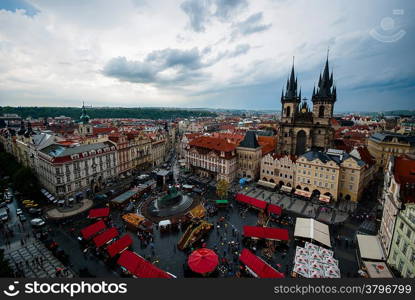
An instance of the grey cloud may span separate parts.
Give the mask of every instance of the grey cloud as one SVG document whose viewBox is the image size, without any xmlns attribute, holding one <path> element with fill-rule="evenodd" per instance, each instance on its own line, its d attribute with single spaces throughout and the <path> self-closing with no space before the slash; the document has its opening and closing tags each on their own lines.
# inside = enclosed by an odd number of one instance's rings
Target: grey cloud
<svg viewBox="0 0 415 300">
<path fill-rule="evenodd" d="M 201 32 L 205 31 L 205 24 L 208 18 L 210 13 L 209 8 L 211 4 L 211 0 L 187 0 L 182 3 L 180 7 L 186 13 L 189 18 L 189 22 L 192 29 L 197 32 Z"/>
<path fill-rule="evenodd" d="M 259 32 L 268 30 L 272 25 L 271 23 L 267 24 L 262 23 L 263 19 L 263 15 L 262 11 L 257 13 L 253 14 L 243 21 L 234 24 L 235 30 L 232 35 L 233 37 L 234 38 L 240 34 L 243 35 L 248 35 Z"/>
<path fill-rule="evenodd" d="M 107 62 L 102 71 L 105 76 L 117 78 L 122 81 L 126 81 L 136 83 L 148 83 L 168 85 L 169 84 L 185 84 L 207 78 L 208 74 L 203 73 L 203 69 L 207 68 L 226 58 L 231 58 L 245 54 L 249 51 L 250 47 L 248 44 L 240 44 L 235 47 L 235 49 L 222 52 L 210 59 L 205 59 L 203 56 L 211 52 L 211 47 L 206 47 L 201 51 L 197 48 L 193 48 L 189 50 L 172 49 L 170 48 L 154 51 L 150 53 L 141 61 L 128 60 L 124 57 L 116 57 Z M 170 75 L 166 75 L 165 71 L 171 71 Z"/>
<path fill-rule="evenodd" d="M 186 0 L 180 5 L 181 9 L 185 12 L 189 19 L 189 24 L 192 29 L 197 32 L 205 32 L 205 26 L 212 18 L 216 18 L 222 22 L 229 22 L 231 17 L 244 8 L 248 6 L 247 0 Z"/>
<path fill-rule="evenodd" d="M 247 7 L 248 4 L 246 0 L 216 0 L 215 3 L 216 7 L 216 11 L 214 15 L 220 18 L 224 21 L 228 21 L 228 17 L 229 18 L 234 14 L 244 8 Z"/>
</svg>

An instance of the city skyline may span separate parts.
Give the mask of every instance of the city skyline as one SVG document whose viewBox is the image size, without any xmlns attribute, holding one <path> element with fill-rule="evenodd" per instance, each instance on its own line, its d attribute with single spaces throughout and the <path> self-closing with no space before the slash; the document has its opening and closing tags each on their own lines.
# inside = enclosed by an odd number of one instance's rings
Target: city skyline
<svg viewBox="0 0 415 300">
<path fill-rule="evenodd" d="M 0 47 L 3 57 L 0 61 L 0 106 L 78 106 L 83 99 L 91 106 L 138 107 L 216 108 L 258 110 L 280 110 L 279 98 L 295 57 L 295 66 L 303 96 L 310 99 L 330 48 L 329 58 L 338 92 L 336 111 L 379 111 L 414 108 L 411 102 L 414 95 L 415 70 L 411 52 L 415 40 L 410 33 L 414 26 L 411 17 L 415 5 L 402 1 L 368 1 L 364 3 L 353 1 L 349 3 L 316 1 L 311 4 L 304 1 L 276 1 L 212 0 L 203 2 L 190 0 L 169 2 L 162 5 L 156 1 L 85 2 L 71 1 L 3 1 L 0 5 Z"/>
</svg>

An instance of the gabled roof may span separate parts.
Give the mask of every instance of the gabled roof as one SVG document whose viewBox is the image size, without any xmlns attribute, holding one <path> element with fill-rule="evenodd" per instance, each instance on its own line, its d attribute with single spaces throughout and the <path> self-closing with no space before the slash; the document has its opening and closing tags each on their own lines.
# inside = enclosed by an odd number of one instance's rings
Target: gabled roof
<svg viewBox="0 0 415 300">
<path fill-rule="evenodd" d="M 244 139 L 240 142 L 239 147 L 250 148 L 255 149 L 260 147 L 260 146 L 256 137 L 256 135 L 254 131 L 248 131 L 245 135 Z"/>
<path fill-rule="evenodd" d="M 235 144 L 230 143 L 225 140 L 227 139 L 216 138 L 208 136 L 202 136 L 192 139 L 189 143 L 190 146 L 198 147 L 207 149 L 212 150 L 228 152 L 235 150 L 236 146 Z"/>
</svg>

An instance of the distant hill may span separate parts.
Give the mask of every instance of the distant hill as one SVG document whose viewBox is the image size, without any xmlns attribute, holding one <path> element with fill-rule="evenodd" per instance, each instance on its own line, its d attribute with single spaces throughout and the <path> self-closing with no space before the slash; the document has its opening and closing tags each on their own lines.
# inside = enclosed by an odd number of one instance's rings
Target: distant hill
<svg viewBox="0 0 415 300">
<path fill-rule="evenodd" d="M 160 119 L 171 119 L 180 118 L 216 116 L 218 114 L 208 111 L 167 108 L 125 108 L 103 107 L 99 107 L 97 108 L 87 108 L 88 115 L 92 118 L 128 118 L 151 119 L 155 120 Z M 75 107 L 14 107 L 6 106 L 4 107 L 0 107 L 0 115 L 5 114 L 17 114 L 23 118 L 27 118 L 29 116 L 33 118 L 39 118 L 65 116 L 78 120 L 82 112 L 81 108 Z"/>
</svg>

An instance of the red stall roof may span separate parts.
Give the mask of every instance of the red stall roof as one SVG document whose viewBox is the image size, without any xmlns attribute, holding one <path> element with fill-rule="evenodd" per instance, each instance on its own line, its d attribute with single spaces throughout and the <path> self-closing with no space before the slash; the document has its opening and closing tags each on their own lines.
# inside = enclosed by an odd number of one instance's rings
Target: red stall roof
<svg viewBox="0 0 415 300">
<path fill-rule="evenodd" d="M 237 195 L 236 193 L 236 200 L 250 205 L 256 207 L 260 209 L 265 209 L 267 205 L 267 202 L 242 194 L 238 193 Z"/>
<path fill-rule="evenodd" d="M 289 240 L 289 236 L 288 231 L 287 229 L 277 228 L 266 227 L 254 226 L 244 226 L 243 229 L 243 234 L 247 237 L 260 238 L 272 240 L 278 240 L 285 241 Z"/>
<path fill-rule="evenodd" d="M 268 264 L 260 258 L 255 255 L 247 249 L 243 249 L 239 258 L 242 262 L 260 278 L 285 278 L 284 274 L 279 272 L 273 268 Z"/>
<path fill-rule="evenodd" d="M 102 220 L 95 223 L 84 228 L 80 231 L 82 236 L 84 239 L 88 239 L 90 238 L 104 229 L 107 228 L 104 222 Z"/>
<path fill-rule="evenodd" d="M 267 208 L 268 213 L 273 213 L 277 215 L 281 215 L 282 211 L 282 208 L 280 206 L 272 204 L 269 204 Z"/>
<path fill-rule="evenodd" d="M 93 239 L 94 242 L 96 247 L 100 247 L 107 243 L 109 241 L 118 236 L 118 231 L 114 228 L 110 228 L 98 235 Z"/>
<path fill-rule="evenodd" d="M 131 238 L 127 233 L 120 238 L 112 243 L 107 247 L 107 251 L 110 257 L 113 257 L 119 253 L 123 252 L 126 249 L 131 245 L 133 241 L 132 240 Z"/>
<path fill-rule="evenodd" d="M 137 254 L 129 250 L 125 250 L 120 256 L 117 262 L 118 264 L 128 270 L 129 272 L 137 277 L 144 278 L 172 278 L 172 276 L 166 272 L 158 268 Z"/>
<path fill-rule="evenodd" d="M 89 211 L 88 218 L 92 219 L 96 218 L 107 217 L 109 216 L 110 210 L 109 208 L 100 208 L 96 209 L 92 209 Z"/>
</svg>

